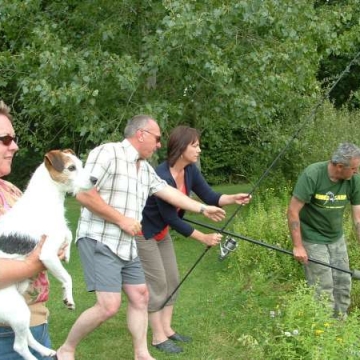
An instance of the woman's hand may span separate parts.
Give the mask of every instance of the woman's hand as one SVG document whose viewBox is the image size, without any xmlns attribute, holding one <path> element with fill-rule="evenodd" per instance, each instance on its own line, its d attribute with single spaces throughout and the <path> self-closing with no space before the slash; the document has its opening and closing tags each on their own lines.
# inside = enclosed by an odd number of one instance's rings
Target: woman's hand
<svg viewBox="0 0 360 360">
<path fill-rule="evenodd" d="M 34 272 L 39 272 L 47 269 L 41 261 L 40 258 L 41 251 L 44 244 L 46 240 L 46 236 L 44 235 L 43 234 L 39 242 L 32 252 L 24 259 L 25 263 L 32 269 L 34 269 Z"/>
<path fill-rule="evenodd" d="M 219 200 L 219 206 L 224 206 L 232 204 L 244 205 L 248 204 L 251 200 L 252 196 L 250 194 L 246 193 L 240 193 L 236 194 L 222 194 Z"/>
<path fill-rule="evenodd" d="M 209 234 L 203 234 L 201 242 L 202 242 L 206 245 L 211 247 L 217 245 L 221 242 L 222 236 L 221 234 L 217 233 L 211 233 Z"/>
<path fill-rule="evenodd" d="M 43 271 L 46 270 L 46 269 L 43 263 L 41 262 L 40 257 L 43 245 L 47 239 L 46 235 L 42 235 L 42 236 L 39 242 L 32 252 L 26 257 L 24 261 L 32 268 L 37 269 L 37 272 Z M 68 245 L 67 243 L 64 243 L 60 248 L 57 254 L 60 260 L 64 260 L 66 252 Z"/>
<path fill-rule="evenodd" d="M 66 249 L 67 249 L 69 245 L 66 243 L 64 243 L 60 248 L 57 255 L 58 255 L 58 257 L 62 262 L 65 259 L 66 255 Z"/>
<path fill-rule="evenodd" d="M 251 200 L 251 195 L 246 193 L 240 193 L 238 194 L 234 194 L 234 203 L 238 204 L 239 205 L 243 205 L 248 204 Z"/>
</svg>

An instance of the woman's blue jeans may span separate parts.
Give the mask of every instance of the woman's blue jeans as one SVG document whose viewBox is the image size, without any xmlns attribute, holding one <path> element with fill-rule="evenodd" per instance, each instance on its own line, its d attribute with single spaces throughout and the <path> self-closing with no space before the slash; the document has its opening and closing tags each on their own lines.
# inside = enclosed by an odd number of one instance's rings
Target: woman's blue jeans
<svg viewBox="0 0 360 360">
<path fill-rule="evenodd" d="M 13 350 L 14 337 L 14 333 L 11 328 L 7 327 L 0 327 L 0 360 L 24 360 L 18 353 Z M 51 348 L 51 343 L 48 328 L 48 324 L 46 323 L 41 325 L 33 327 L 30 329 L 34 337 L 38 342 L 47 347 Z M 50 360 L 50 357 L 44 357 L 34 350 L 30 348 L 31 353 L 39 360 Z"/>
</svg>

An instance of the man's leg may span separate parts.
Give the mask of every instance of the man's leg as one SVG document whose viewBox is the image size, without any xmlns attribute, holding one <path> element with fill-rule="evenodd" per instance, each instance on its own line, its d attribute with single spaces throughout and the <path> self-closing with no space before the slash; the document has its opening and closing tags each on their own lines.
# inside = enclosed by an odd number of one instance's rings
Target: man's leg
<svg viewBox="0 0 360 360">
<path fill-rule="evenodd" d="M 132 336 L 134 348 L 135 360 L 155 360 L 149 353 L 147 345 L 147 338 L 148 316 L 147 309 L 149 296 L 146 284 L 140 284 L 136 285 L 128 284 L 124 284 L 123 288 L 129 300 L 127 314 L 128 327 Z"/>
<path fill-rule="evenodd" d="M 115 315 L 117 313 L 121 303 L 121 293 L 100 292 L 96 292 L 97 300 L 96 304 L 82 313 L 72 327 L 64 344 L 58 349 L 57 354 L 58 360 L 75 360 L 75 350 L 80 341 L 97 328 L 104 322 Z"/>
<path fill-rule="evenodd" d="M 338 316 L 346 317 L 347 311 L 350 305 L 351 283 L 351 277 L 349 273 L 334 270 L 333 273 L 334 283 L 335 315 Z M 346 245 L 345 240 L 346 239 L 342 238 L 335 243 L 330 245 L 329 245 L 331 260 L 331 265 L 349 271 L 349 259 Z"/>
<path fill-rule="evenodd" d="M 303 267 L 305 267 L 305 273 L 308 285 L 311 286 L 315 286 L 316 292 L 318 297 L 326 295 L 329 301 L 329 305 L 333 310 L 335 306 L 334 297 L 334 288 L 332 270 L 331 268 L 311 262 L 307 262 L 309 263 Z M 309 257 L 320 261 L 329 264 L 330 262 L 330 254 L 327 245 L 319 244 L 315 244 L 304 241 L 303 240 L 303 244 L 306 250 Z"/>
</svg>

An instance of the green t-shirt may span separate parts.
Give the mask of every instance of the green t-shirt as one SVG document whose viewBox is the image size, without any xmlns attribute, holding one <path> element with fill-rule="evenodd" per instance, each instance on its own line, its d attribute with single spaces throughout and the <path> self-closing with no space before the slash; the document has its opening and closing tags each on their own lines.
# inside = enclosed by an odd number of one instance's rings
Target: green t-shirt
<svg viewBox="0 0 360 360">
<path fill-rule="evenodd" d="M 355 175 L 349 180 L 340 180 L 336 182 L 331 181 L 328 174 L 328 162 L 319 162 L 308 166 L 300 176 L 294 188 L 293 195 L 305 204 L 300 213 L 301 231 L 303 239 L 310 242 L 326 244 L 331 243 L 339 239 L 343 234 L 343 216 L 345 207 L 349 202 L 353 205 L 360 205 L 360 175 Z"/>
</svg>

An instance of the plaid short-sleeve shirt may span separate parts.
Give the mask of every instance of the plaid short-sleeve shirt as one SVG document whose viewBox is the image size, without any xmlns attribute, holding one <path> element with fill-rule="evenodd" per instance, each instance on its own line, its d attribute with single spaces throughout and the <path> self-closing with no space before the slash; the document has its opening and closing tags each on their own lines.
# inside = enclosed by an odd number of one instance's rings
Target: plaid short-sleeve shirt
<svg viewBox="0 0 360 360">
<path fill-rule="evenodd" d="M 100 146 L 91 151 L 86 163 L 86 167 L 97 180 L 96 186 L 99 193 L 105 202 L 117 210 L 125 216 L 141 221 L 142 217 L 142 211 L 149 196 L 161 190 L 167 186 L 166 182 L 157 175 L 152 167 L 146 160 L 139 160 L 139 171 L 136 165 L 140 155 L 127 139 L 119 143 L 108 143 Z M 83 207 L 81 211 L 81 216 L 78 225 L 76 239 L 87 237 L 103 243 L 122 259 L 128 261 L 137 257 L 137 251 L 135 239 L 114 224 L 106 221 Z"/>
</svg>

